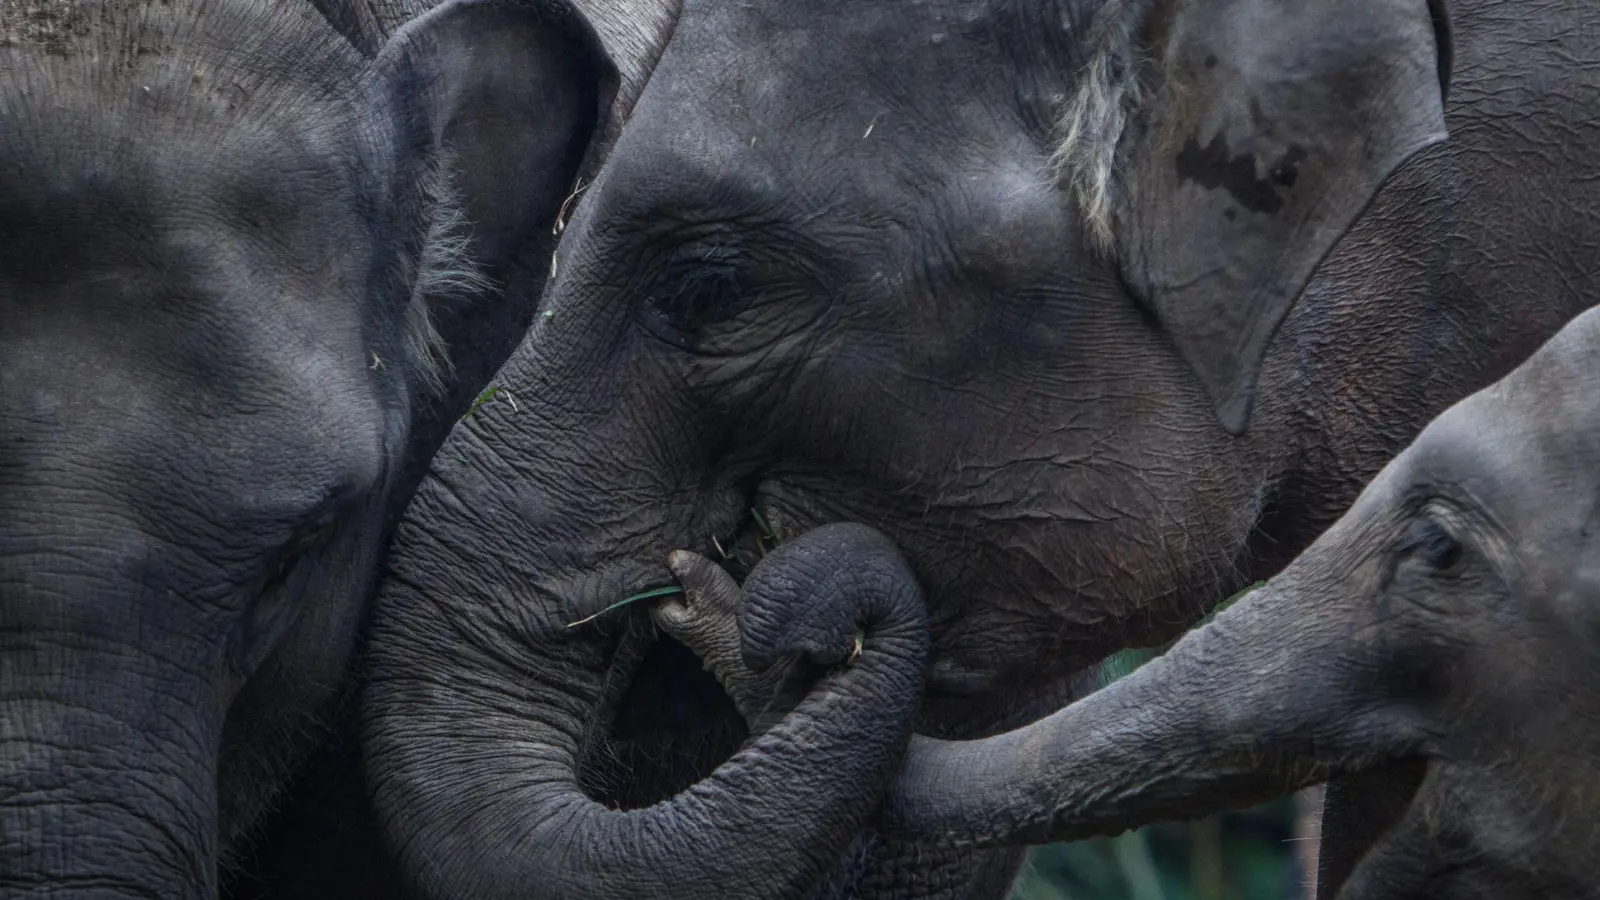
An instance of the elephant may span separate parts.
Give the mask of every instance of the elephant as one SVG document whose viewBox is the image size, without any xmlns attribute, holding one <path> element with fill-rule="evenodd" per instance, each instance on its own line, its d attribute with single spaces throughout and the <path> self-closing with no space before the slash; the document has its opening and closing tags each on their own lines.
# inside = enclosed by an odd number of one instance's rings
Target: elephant
<svg viewBox="0 0 1600 900">
<path fill-rule="evenodd" d="M 370 628 L 358 724 L 370 801 L 405 880 L 427 897 L 694 897 L 712 883 L 754 896 L 802 895 L 850 859 L 866 856 L 857 889 L 867 896 L 994 896 L 1006 890 L 1020 858 L 1015 848 L 950 853 L 873 825 L 876 786 L 849 783 L 900 742 L 897 697 L 852 703 L 836 677 L 758 736 L 682 641 L 662 636 L 641 596 L 675 589 L 670 553 L 725 559 L 732 575 L 821 526 L 850 521 L 879 531 L 907 558 L 928 603 L 930 649 L 913 731 L 926 738 L 973 739 L 1007 731 L 1063 706 L 1079 671 L 1124 646 L 1159 646 L 1197 622 L 1217 599 L 1278 572 L 1349 506 L 1363 485 L 1441 409 L 1509 371 L 1596 297 L 1600 147 L 1600 12 L 1578 4 L 1507 7 L 1489 0 L 1103 0 L 753 0 L 736 4 L 686 0 L 665 50 L 565 231 L 533 326 L 494 380 L 520 397 L 455 426 L 399 525 Z M 1327 832 L 1329 880 L 1369 835 Z M 1337 784 L 1357 803 L 1402 770 Z M 860 758 L 812 752 L 850 733 Z M 838 646 L 786 645 L 831 660 Z"/>
<path fill-rule="evenodd" d="M 10 0 L 0 5 L 0 351 L 0 891 L 8 896 L 217 897 L 219 873 L 237 865 L 246 839 L 348 700 L 347 666 L 378 577 L 378 554 L 435 447 L 480 391 L 472 372 L 499 366 L 535 305 L 516 285 L 545 282 L 554 221 L 609 106 L 616 76 L 587 23 L 559 0 L 455 0 L 410 24 L 368 60 L 307 4 L 247 0 L 75 3 Z"/>
<path fill-rule="evenodd" d="M 281 896 L 338 898 L 369 897 L 392 900 L 404 892 L 394 877 L 391 859 L 372 823 L 348 716 L 340 714 L 312 758 L 300 768 L 271 815 L 253 834 L 246 860 L 224 881 L 223 894 L 233 900 Z M 588 176 L 609 151 L 671 33 L 677 11 L 676 0 L 569 0 L 594 32 L 616 76 L 608 112 L 600 118 L 572 193 L 566 199 L 553 229 L 557 235 L 566 214 L 581 198 Z M 546 274 L 551 247 L 547 241 L 529 241 L 519 255 L 510 289 L 515 316 L 487 316 L 471 307 L 441 309 L 439 316 L 462 315 L 454 329 L 463 344 L 477 348 L 471 355 L 457 354 L 454 368 L 462 384 L 482 389 L 530 322 L 534 299 Z M 438 0 L 311 0 L 313 6 L 364 56 L 374 57 L 403 26 L 439 5 Z M 427 406 L 414 420 L 413 431 L 421 437 L 410 459 L 424 466 L 448 427 L 455 422 L 471 395 Z M 496 402 L 518 403 L 510 391 Z"/>
<path fill-rule="evenodd" d="M 1600 455 L 1600 402 L 1593 362 L 1600 350 L 1600 309 L 1579 315 L 1514 372 L 1447 409 L 1373 479 L 1346 514 L 1286 569 L 1124 680 L 1014 733 L 965 744 L 914 740 L 901 778 L 915 793 L 891 792 L 884 813 L 892 828 L 959 842 L 1079 837 L 1161 818 L 1191 817 L 1279 794 L 1338 772 L 1358 774 L 1384 761 L 1410 772 L 1409 788 L 1392 798 L 1381 834 L 1347 878 L 1337 898 L 1593 898 L 1600 837 L 1596 824 L 1600 745 L 1600 600 L 1593 461 Z M 706 634 L 738 637 L 730 618 L 700 615 L 698 622 L 722 624 Z M 720 652 L 711 657 L 728 669 L 738 658 Z"/>
</svg>

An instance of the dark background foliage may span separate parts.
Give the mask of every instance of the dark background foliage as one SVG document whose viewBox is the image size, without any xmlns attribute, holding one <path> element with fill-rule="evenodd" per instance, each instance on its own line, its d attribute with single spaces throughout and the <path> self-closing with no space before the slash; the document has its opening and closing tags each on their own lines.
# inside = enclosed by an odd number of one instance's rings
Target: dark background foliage
<svg viewBox="0 0 1600 900">
<path fill-rule="evenodd" d="M 1287 798 L 1249 810 L 1229 813 L 1197 822 L 1161 824 L 1112 838 L 1040 847 L 1032 853 L 1011 900 L 1294 900 L 1306 896 L 1296 832 L 1298 801 Z"/>
</svg>

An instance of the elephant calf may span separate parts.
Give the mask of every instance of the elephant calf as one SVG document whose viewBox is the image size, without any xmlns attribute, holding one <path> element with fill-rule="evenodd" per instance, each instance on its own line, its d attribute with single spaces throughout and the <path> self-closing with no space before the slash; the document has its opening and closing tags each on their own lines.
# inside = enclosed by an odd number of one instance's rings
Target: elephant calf
<svg viewBox="0 0 1600 900">
<path fill-rule="evenodd" d="M 615 76 L 590 28 L 561 0 L 453 0 L 411 23 L 367 57 L 307 4 L 278 0 L 187 2 L 0 0 L 0 895 L 207 898 L 333 718 L 386 531 L 440 440 L 514 342 L 548 267 L 551 224 L 608 105 Z M 452 290 L 522 280 L 534 293 Z"/>
<path fill-rule="evenodd" d="M 1161 819 L 1194 817 L 1278 795 L 1339 773 L 1409 769 L 1415 794 L 1393 798 L 1392 820 L 1343 882 L 1338 898 L 1595 897 L 1594 862 L 1600 855 L 1600 532 L 1600 373 L 1600 311 L 1580 315 L 1515 372 L 1448 409 L 1372 481 L 1349 512 L 1278 576 L 1131 676 L 1031 726 L 990 739 L 963 743 L 914 739 L 886 812 L 890 827 L 926 837 L 985 844 L 1081 838 Z"/>
</svg>

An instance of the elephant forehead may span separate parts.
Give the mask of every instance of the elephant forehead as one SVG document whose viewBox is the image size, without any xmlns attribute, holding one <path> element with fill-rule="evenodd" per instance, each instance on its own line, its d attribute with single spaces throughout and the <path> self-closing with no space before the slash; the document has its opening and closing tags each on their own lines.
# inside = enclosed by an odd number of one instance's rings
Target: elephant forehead
<svg viewBox="0 0 1600 900">
<path fill-rule="evenodd" d="M 648 118 L 652 104 L 673 111 L 673 120 L 655 123 L 659 135 L 716 125 L 748 147 L 804 147 L 808 154 L 820 153 L 836 168 L 842 160 L 899 156 L 937 155 L 936 148 L 955 146 L 997 129 L 1016 126 L 994 117 L 1015 105 L 1019 67 L 1024 63 L 996 37 L 1003 30 L 986 21 L 987 4 L 949 1 L 846 4 L 823 2 L 696 3 L 691 0 L 634 116 Z"/>
<path fill-rule="evenodd" d="M 1457 403 L 1429 424 L 1407 455 L 1421 476 L 1461 483 L 1493 509 L 1513 531 L 1544 539 L 1553 530 L 1579 529 L 1592 513 L 1589 504 L 1550 504 L 1551 496 L 1593 494 L 1596 482 L 1591 462 L 1600 450 L 1600 398 L 1591 362 L 1600 334 L 1600 318 L 1590 311 L 1576 319 L 1507 377 Z"/>
<path fill-rule="evenodd" d="M 364 294 L 376 244 L 357 154 L 359 123 L 350 117 L 351 74 L 336 46 L 288 6 L 226 1 L 192 15 L 178 15 L 165 3 L 129 19 L 143 4 L 115 4 L 56 23 L 65 30 L 20 34 L 0 54 L 0 158 L 0 342 L 0 417 L 6 430 L 71 453 L 124 455 L 155 442 L 185 460 L 205 438 L 237 446 L 213 462 L 238 465 L 243 475 L 275 445 L 280 459 L 306 458 L 293 444 L 297 435 L 339 431 L 323 420 L 337 416 L 366 432 L 365 414 L 344 399 L 357 393 L 351 372 L 365 378 Z M 254 35 L 247 60 L 227 38 Z M 311 57 L 297 72 L 291 61 L 298 50 Z M 115 39 L 127 39 L 144 50 L 130 54 Z"/>
<path fill-rule="evenodd" d="M 922 275 L 950 263 L 987 285 L 1060 273 L 1062 247 L 1072 247 L 1080 224 L 1060 195 L 1047 138 L 1020 120 L 1016 66 L 1001 65 L 1014 55 L 974 23 L 973 3 L 887 3 L 849 10 L 828 3 L 797 11 L 773 2 L 693 6 L 686 14 L 605 169 L 598 203 L 611 221 L 700 219 L 714 221 L 752 210 L 755 218 L 782 223 L 860 263 L 875 277 L 899 277 L 898 263 Z"/>
</svg>

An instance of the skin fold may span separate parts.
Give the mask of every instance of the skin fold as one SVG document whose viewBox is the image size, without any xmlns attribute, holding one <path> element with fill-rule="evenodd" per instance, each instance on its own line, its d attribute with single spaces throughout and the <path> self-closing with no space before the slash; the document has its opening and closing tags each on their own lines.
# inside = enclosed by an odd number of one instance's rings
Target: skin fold
<svg viewBox="0 0 1600 900">
<path fill-rule="evenodd" d="M 388 532 L 433 453 L 532 314 L 532 296 L 503 291 L 528 252 L 536 287 L 548 268 L 551 224 L 607 107 L 615 78 L 587 24 L 559 4 L 451 2 L 364 58 L 307 4 L 257 2 L 68 4 L 12 0 L 0 4 L 0 589 L 0 895 L 210 898 L 338 711 L 358 628 Z"/>
<path fill-rule="evenodd" d="M 1370 483 L 1347 514 L 1279 575 L 1124 680 L 1026 728 L 974 743 L 915 739 L 883 815 L 886 828 L 957 843 L 1059 840 L 1114 833 L 1160 819 L 1195 818 L 1288 792 L 1334 773 L 1363 773 L 1380 764 L 1412 776 L 1412 790 L 1392 799 L 1400 811 L 1353 868 L 1338 898 L 1594 897 L 1593 862 L 1600 850 L 1593 814 L 1600 784 L 1593 761 L 1600 750 L 1600 699 L 1592 688 L 1600 667 L 1600 549 L 1596 545 L 1594 458 L 1600 451 L 1600 414 L 1593 360 L 1600 347 L 1600 311 L 1577 317 L 1514 373 L 1448 409 Z M 714 649 L 739 627 L 723 616 L 694 619 L 715 666 L 738 662 Z M 745 680 L 746 703 L 764 691 L 736 673 Z"/>
<path fill-rule="evenodd" d="M 1600 13 L 1578 5 L 1400 2 L 1282 4 L 1255 0 L 1098 3 L 949 0 L 871 4 L 810 0 L 688 3 L 615 145 L 570 218 L 532 330 L 495 378 L 520 404 L 490 406 L 454 429 L 400 527 L 373 622 L 359 728 L 372 807 L 407 880 L 432 896 L 698 896 L 710 871 L 747 896 L 806 896 L 822 842 L 842 860 L 866 856 L 855 890 L 865 896 L 1001 896 L 1021 856 L 1009 846 L 955 854 L 873 827 L 846 838 L 832 817 L 876 794 L 838 779 L 844 763 L 777 738 L 816 725 L 805 704 L 748 743 L 748 721 L 680 641 L 661 639 L 643 601 L 595 615 L 633 594 L 675 583 L 668 556 L 685 549 L 743 574 L 766 553 L 831 522 L 862 522 L 901 548 L 927 603 L 930 652 L 914 728 L 919 736 L 962 740 L 1005 732 L 1062 705 L 1073 674 L 1122 646 L 1161 644 L 1199 619 L 1213 600 L 1279 571 L 1349 507 L 1363 485 L 1441 409 L 1513 368 L 1594 297 L 1595 95 L 1600 92 Z M 897 745 L 898 697 L 847 697 L 826 680 L 805 699 L 856 710 L 864 756 Z M 676 854 L 668 866 L 631 842 L 644 832 Z M 756 827 L 734 813 L 750 803 L 772 813 Z"/>
</svg>

